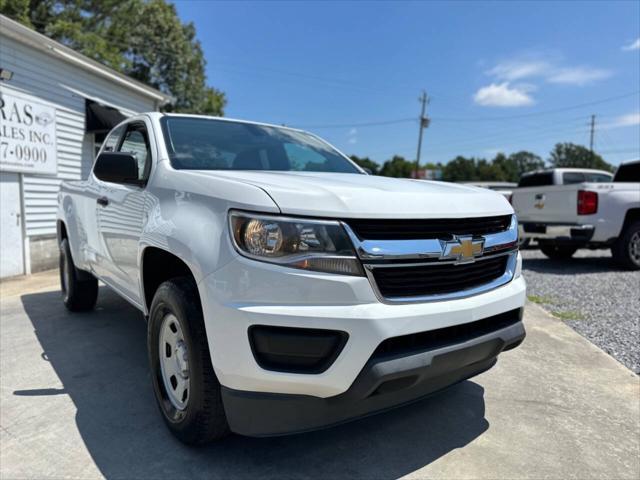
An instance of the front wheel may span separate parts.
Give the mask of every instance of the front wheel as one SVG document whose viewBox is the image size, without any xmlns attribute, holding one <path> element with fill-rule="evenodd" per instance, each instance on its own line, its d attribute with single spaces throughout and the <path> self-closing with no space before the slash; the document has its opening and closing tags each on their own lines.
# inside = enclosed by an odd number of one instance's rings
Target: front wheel
<svg viewBox="0 0 640 480">
<path fill-rule="evenodd" d="M 614 261 L 625 268 L 632 270 L 636 270 L 640 269 L 640 221 L 636 221 L 626 228 L 620 237 L 616 241 L 611 248 Z"/>
<path fill-rule="evenodd" d="M 63 239 L 60 244 L 59 264 L 60 280 L 64 304 L 67 309 L 74 312 L 91 310 L 95 305 L 98 293 L 98 281 L 91 273 L 77 269 L 73 261 L 68 241 L 67 239 Z"/>
<path fill-rule="evenodd" d="M 575 253 L 577 251 L 577 247 L 570 246 L 566 245 L 560 245 L 553 243 L 540 243 L 540 250 L 549 258 L 553 260 L 562 260 L 571 258 Z"/>
<path fill-rule="evenodd" d="M 182 277 L 167 281 L 160 285 L 154 296 L 149 316 L 148 335 L 148 349 L 154 392 L 165 422 L 169 429 L 178 439 L 187 444 L 202 444 L 224 437 L 229 431 L 221 396 L 221 387 L 212 367 L 211 360 L 199 297 L 195 283 L 189 278 Z"/>
</svg>

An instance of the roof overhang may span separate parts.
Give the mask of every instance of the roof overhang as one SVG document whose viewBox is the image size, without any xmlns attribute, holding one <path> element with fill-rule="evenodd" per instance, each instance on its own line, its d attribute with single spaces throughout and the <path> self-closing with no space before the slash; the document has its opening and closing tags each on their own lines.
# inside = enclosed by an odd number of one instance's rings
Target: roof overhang
<svg viewBox="0 0 640 480">
<path fill-rule="evenodd" d="M 43 52 L 48 55 L 56 57 L 117 84 L 127 89 L 132 90 L 155 101 L 158 107 L 171 101 L 172 97 L 103 65 L 98 62 L 87 57 L 21 24 L 10 19 L 4 15 L 0 15 L 0 31 L 3 35 Z"/>
</svg>

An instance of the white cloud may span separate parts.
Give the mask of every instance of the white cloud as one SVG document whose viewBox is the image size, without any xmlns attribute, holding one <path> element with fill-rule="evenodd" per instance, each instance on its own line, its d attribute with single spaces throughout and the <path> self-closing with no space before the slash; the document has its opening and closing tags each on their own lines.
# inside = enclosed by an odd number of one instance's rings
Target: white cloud
<svg viewBox="0 0 640 480">
<path fill-rule="evenodd" d="M 523 85 L 510 85 L 508 81 L 499 84 L 493 83 L 487 86 L 481 88 L 475 93 L 474 98 L 475 103 L 484 106 L 509 107 L 515 107 L 531 105 L 535 102 L 528 93 L 533 90 L 531 86 Z"/>
<path fill-rule="evenodd" d="M 578 67 L 561 68 L 554 71 L 546 78 L 548 82 L 553 83 L 574 85 L 581 86 L 589 84 L 597 81 L 608 78 L 612 75 L 612 72 L 602 69 L 598 69 L 580 66 Z"/>
<path fill-rule="evenodd" d="M 640 126 L 640 111 L 619 116 L 611 122 L 603 124 L 600 128 L 608 129 L 612 129 L 625 127 L 636 126 Z"/>
<path fill-rule="evenodd" d="M 519 57 L 512 58 L 498 63 L 485 73 L 499 81 L 511 81 L 529 78 L 540 78 L 549 83 L 564 84 L 581 86 L 610 77 L 613 73 L 608 70 L 584 66 L 570 66 L 562 65 L 562 58 L 557 55 L 526 54 Z"/>
<path fill-rule="evenodd" d="M 512 81 L 530 77 L 542 75 L 549 70 L 550 67 L 548 63 L 544 61 L 534 60 L 511 60 L 509 61 L 499 63 L 494 67 L 486 72 L 488 75 L 493 76 L 500 80 Z"/>
<path fill-rule="evenodd" d="M 629 44 L 622 47 L 622 51 L 627 51 L 640 50 L 640 37 L 634 41 Z"/>
<path fill-rule="evenodd" d="M 351 128 L 348 132 L 348 140 L 347 140 L 349 144 L 356 144 L 357 142 L 357 134 L 358 132 L 356 128 Z"/>
</svg>

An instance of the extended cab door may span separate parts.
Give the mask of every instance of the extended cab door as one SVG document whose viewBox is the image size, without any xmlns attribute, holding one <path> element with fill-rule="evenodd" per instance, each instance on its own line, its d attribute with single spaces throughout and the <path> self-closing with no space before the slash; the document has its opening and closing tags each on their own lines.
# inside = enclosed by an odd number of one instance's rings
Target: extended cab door
<svg viewBox="0 0 640 480">
<path fill-rule="evenodd" d="M 96 205 L 100 251 L 99 273 L 102 279 L 135 302 L 141 303 L 139 281 L 138 250 L 144 219 L 146 193 L 144 183 L 150 174 L 152 159 L 152 151 L 147 127 L 143 121 L 133 121 L 125 125 L 124 133 L 113 151 L 133 153 L 138 163 L 138 178 L 141 184 L 123 184 L 98 180 L 100 191 Z"/>
</svg>

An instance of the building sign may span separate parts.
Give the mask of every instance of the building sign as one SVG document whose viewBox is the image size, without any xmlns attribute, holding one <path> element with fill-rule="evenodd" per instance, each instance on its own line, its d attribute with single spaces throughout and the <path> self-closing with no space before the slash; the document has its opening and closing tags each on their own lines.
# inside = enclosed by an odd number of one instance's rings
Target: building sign
<svg viewBox="0 0 640 480">
<path fill-rule="evenodd" d="M 4 87 L 0 85 L 0 171 L 56 175 L 57 169 L 55 108 L 41 103 L 35 98 L 30 96 L 21 94 L 17 96 L 10 92 Z"/>
</svg>

